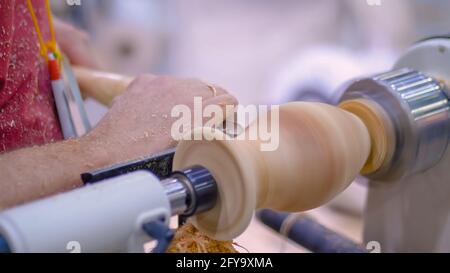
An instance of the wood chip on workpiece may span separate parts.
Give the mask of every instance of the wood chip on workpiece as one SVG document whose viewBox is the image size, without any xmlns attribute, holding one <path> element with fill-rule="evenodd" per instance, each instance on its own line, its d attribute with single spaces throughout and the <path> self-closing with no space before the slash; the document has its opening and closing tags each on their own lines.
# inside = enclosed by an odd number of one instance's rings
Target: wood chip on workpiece
<svg viewBox="0 0 450 273">
<path fill-rule="evenodd" d="M 186 223 L 177 230 L 175 235 L 169 247 L 167 252 L 172 253 L 239 253 L 234 247 L 235 243 L 232 241 L 220 241 L 212 239 L 198 231 L 192 224 Z"/>
</svg>

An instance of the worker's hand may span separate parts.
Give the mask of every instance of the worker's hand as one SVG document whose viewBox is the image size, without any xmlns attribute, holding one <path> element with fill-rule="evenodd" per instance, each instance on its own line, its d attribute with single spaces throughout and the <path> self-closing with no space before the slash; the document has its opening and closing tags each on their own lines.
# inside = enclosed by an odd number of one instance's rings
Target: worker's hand
<svg viewBox="0 0 450 273">
<path fill-rule="evenodd" d="M 89 41 L 89 37 L 87 33 L 75 27 L 56 18 L 54 18 L 54 27 L 55 31 L 56 39 L 63 53 L 67 55 L 70 60 L 72 64 L 97 69 L 99 68 L 99 63 L 96 55 L 90 45 Z"/>
<path fill-rule="evenodd" d="M 128 87 L 123 94 L 115 98 L 110 110 L 106 115 L 92 131 L 82 138 L 92 153 L 106 158 L 111 161 L 103 164 L 108 164 L 133 159 L 167 149 L 176 145 L 176 141 L 171 136 L 171 125 L 179 118 L 171 118 L 171 112 L 175 105 L 188 105 L 193 116 L 194 97 L 202 97 L 203 108 L 208 105 L 215 104 L 224 109 L 226 105 L 236 106 L 238 100 L 219 87 L 212 88 L 202 81 L 191 79 L 182 79 L 166 76 L 145 75 L 137 77 Z"/>
</svg>

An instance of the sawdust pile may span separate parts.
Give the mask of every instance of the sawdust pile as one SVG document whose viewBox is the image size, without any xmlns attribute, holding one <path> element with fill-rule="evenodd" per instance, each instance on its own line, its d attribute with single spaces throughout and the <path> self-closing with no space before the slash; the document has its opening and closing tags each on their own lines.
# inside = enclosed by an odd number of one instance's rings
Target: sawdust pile
<svg viewBox="0 0 450 273">
<path fill-rule="evenodd" d="M 168 249 L 168 253 L 239 253 L 233 246 L 238 245 L 232 241 L 220 241 L 212 239 L 203 234 L 199 231 L 190 223 L 187 223 L 180 227 L 177 231 Z"/>
</svg>

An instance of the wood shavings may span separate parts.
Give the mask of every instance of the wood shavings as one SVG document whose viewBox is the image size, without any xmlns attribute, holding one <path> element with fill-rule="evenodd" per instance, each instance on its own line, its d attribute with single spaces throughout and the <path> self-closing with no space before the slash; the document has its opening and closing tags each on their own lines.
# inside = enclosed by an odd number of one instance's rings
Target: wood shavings
<svg viewBox="0 0 450 273">
<path fill-rule="evenodd" d="M 175 236 L 170 245 L 167 252 L 172 253 L 239 253 L 234 247 L 235 243 L 232 241 L 220 241 L 212 239 L 198 231 L 192 224 L 188 223 L 179 228 L 176 233 Z"/>
</svg>

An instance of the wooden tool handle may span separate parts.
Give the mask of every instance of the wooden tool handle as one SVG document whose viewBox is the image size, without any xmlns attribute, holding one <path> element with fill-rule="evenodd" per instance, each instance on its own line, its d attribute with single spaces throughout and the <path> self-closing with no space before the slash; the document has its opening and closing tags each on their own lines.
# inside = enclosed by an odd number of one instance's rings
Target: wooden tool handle
<svg viewBox="0 0 450 273">
<path fill-rule="evenodd" d="M 100 71 L 95 70 L 87 68 L 74 66 L 73 70 L 80 89 L 83 94 L 89 97 L 91 97 L 103 104 L 109 106 L 114 98 L 124 92 L 128 86 L 134 78 L 129 76 Z"/>
</svg>

